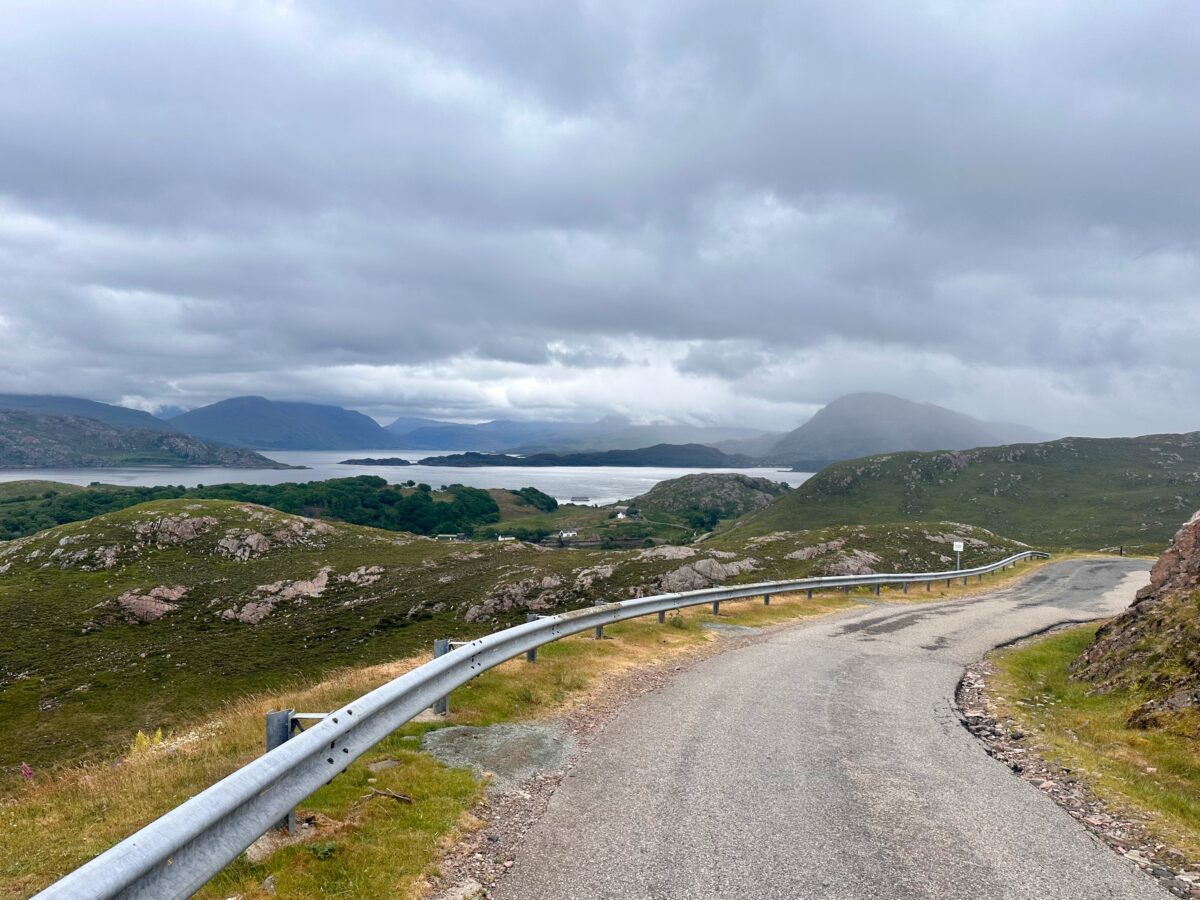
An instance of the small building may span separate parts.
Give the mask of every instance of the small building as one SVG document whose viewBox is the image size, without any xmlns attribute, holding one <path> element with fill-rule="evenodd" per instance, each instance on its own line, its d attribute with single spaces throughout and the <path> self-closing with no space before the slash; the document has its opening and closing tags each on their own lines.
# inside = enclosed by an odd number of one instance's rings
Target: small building
<svg viewBox="0 0 1200 900">
<path fill-rule="evenodd" d="M 619 520 L 623 520 L 628 518 L 627 513 L 623 511 L 619 511 L 615 518 Z"/>
<path fill-rule="evenodd" d="M 565 530 L 561 530 L 558 535 L 560 539 L 564 539 L 575 538 L 578 536 L 578 531 L 574 529 L 567 529 Z"/>
<path fill-rule="evenodd" d="M 497 535 L 497 542 L 509 542 L 518 540 L 514 536 Z"/>
</svg>

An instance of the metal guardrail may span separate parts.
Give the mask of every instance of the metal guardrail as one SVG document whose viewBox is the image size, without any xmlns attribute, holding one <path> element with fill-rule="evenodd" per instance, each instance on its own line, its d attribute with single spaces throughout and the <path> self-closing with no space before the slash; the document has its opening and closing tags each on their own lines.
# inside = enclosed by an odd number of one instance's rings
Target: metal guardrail
<svg viewBox="0 0 1200 900">
<path fill-rule="evenodd" d="M 534 619 L 468 642 L 326 715 L 315 725 L 209 787 L 36 895 L 35 900 L 99 900 L 103 898 L 184 898 L 190 896 L 268 830 L 287 818 L 293 808 L 403 724 L 450 692 L 490 668 L 557 639 L 632 618 L 689 607 L 712 603 L 715 612 L 721 602 L 777 594 L 872 586 L 924 584 L 970 578 L 1007 568 L 1025 559 L 1050 557 L 1040 551 L 1026 551 L 985 566 L 942 572 L 836 576 L 761 583 L 657 595 L 598 605 Z"/>
</svg>

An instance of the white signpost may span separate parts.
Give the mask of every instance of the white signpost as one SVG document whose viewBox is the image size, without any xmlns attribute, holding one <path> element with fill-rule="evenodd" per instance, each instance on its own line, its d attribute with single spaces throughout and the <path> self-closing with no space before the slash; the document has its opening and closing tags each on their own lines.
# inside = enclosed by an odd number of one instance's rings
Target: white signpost
<svg viewBox="0 0 1200 900">
<path fill-rule="evenodd" d="M 964 548 L 964 541 L 953 541 L 953 548 L 956 554 L 956 568 L 961 570 L 961 554 Z"/>
</svg>

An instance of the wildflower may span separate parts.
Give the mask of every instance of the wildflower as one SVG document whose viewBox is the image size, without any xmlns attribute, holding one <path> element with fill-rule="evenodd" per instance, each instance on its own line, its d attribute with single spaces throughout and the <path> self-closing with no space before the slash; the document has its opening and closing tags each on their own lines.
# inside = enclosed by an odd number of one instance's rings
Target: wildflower
<svg viewBox="0 0 1200 900">
<path fill-rule="evenodd" d="M 34 775 L 34 771 L 26 762 L 21 762 L 20 769 L 23 779 L 28 782 L 33 780 Z"/>
</svg>

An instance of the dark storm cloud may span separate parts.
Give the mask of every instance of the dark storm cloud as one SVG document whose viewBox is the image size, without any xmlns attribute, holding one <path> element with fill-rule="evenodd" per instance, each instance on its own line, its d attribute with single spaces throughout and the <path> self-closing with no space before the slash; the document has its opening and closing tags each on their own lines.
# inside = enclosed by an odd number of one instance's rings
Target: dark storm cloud
<svg viewBox="0 0 1200 900">
<path fill-rule="evenodd" d="M 242 390 L 347 403 L 377 412 L 589 414 L 609 408 L 639 416 L 788 424 L 844 389 L 887 389 L 1056 430 L 1107 432 L 1191 428 L 1200 376 L 1191 361 L 1200 329 L 1200 181 L 1193 176 L 1200 149 L 1200 20 L 1185 4 L 747 3 L 395 3 L 269 2 L 79 3 L 10 2 L 0 12 L 0 390 L 69 390 L 105 399 L 197 403 Z"/>
</svg>

